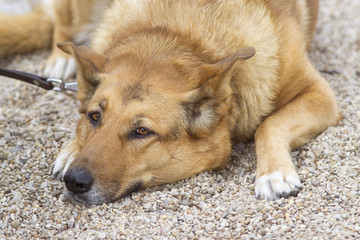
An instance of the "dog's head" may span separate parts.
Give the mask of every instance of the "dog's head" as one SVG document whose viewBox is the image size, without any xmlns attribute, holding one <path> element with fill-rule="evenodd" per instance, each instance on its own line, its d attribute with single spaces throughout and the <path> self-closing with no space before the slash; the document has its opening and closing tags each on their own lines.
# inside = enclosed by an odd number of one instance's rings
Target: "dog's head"
<svg viewBox="0 0 360 240">
<path fill-rule="evenodd" d="M 172 182 L 192 176 L 205 170 L 215 169 L 223 166 L 227 160 L 231 150 L 230 132 L 226 114 L 229 110 L 232 99 L 231 80 L 235 62 L 249 58 L 254 54 L 254 48 L 245 48 L 214 63 L 205 63 L 198 59 L 195 61 L 175 56 L 148 59 L 128 53 L 119 53 L 114 58 L 95 53 L 86 47 L 78 47 L 70 43 L 63 43 L 58 46 L 74 56 L 78 64 L 79 96 L 82 116 L 77 127 L 78 154 L 66 173 L 64 179 L 68 195 L 83 203 L 96 204 L 113 201 L 143 187 Z"/>
</svg>

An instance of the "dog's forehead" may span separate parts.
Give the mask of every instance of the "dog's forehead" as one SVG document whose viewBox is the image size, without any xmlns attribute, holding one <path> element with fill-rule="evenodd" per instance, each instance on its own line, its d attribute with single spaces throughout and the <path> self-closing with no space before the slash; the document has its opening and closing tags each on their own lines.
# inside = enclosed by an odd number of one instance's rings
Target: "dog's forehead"
<svg viewBox="0 0 360 240">
<path fill-rule="evenodd" d="M 120 115 L 133 115 L 132 113 L 142 114 L 145 112 L 150 112 L 154 111 L 161 112 L 166 111 L 170 107 L 177 103 L 176 97 L 166 90 L 145 80 L 141 81 L 141 80 L 136 81 L 120 81 L 103 84 L 99 87 L 94 95 L 90 104 L 89 103 L 88 111 L 93 109 L 102 109 L 106 108 L 106 111 L 120 113 Z"/>
<path fill-rule="evenodd" d="M 119 81 L 121 82 L 110 83 L 112 84 L 102 85 L 97 91 L 93 98 L 93 102 L 100 102 L 106 99 L 110 105 L 115 105 L 123 108 L 134 103 L 143 104 L 145 105 L 152 102 L 157 101 L 162 101 L 159 99 L 163 99 L 165 94 L 161 94 L 164 92 L 157 90 L 155 86 L 146 81 Z"/>
<path fill-rule="evenodd" d="M 154 91 L 152 89 L 152 85 L 146 82 L 145 82 L 137 81 L 139 82 L 131 83 L 126 83 L 119 89 L 119 93 L 121 97 L 122 104 L 127 106 L 130 102 L 135 101 L 143 102 L 148 98 L 154 95 Z"/>
<path fill-rule="evenodd" d="M 151 71 L 147 71 L 149 67 L 142 69 L 140 68 L 135 71 L 133 68 L 126 67 L 125 69 L 121 69 L 115 73 L 104 75 L 104 79 L 101 81 L 101 85 L 99 91 L 117 100 L 117 104 L 127 105 L 131 102 L 138 101 L 136 102 L 158 101 L 162 98 L 165 99 L 168 97 L 173 98 L 180 92 L 186 91 L 186 84 L 184 79 L 176 72 L 167 70 L 165 71 L 161 71 L 154 67 Z"/>
</svg>

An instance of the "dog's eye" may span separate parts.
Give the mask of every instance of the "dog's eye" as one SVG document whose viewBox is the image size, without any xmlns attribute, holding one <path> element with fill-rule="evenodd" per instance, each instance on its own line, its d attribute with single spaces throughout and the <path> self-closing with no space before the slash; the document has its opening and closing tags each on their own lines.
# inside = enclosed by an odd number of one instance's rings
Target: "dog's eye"
<svg viewBox="0 0 360 240">
<path fill-rule="evenodd" d="M 138 135 L 143 136 L 151 134 L 149 133 L 151 132 L 147 129 L 143 127 L 136 129 L 137 136 Z"/>
<path fill-rule="evenodd" d="M 128 136 L 130 139 L 136 139 L 145 138 L 149 136 L 156 134 L 154 133 L 148 129 L 144 127 L 139 127 L 141 128 L 138 128 L 130 133 Z"/>
<path fill-rule="evenodd" d="M 100 113 L 98 112 L 92 112 L 88 114 L 88 116 L 90 120 L 90 122 L 94 125 L 98 125 L 100 122 Z"/>
</svg>

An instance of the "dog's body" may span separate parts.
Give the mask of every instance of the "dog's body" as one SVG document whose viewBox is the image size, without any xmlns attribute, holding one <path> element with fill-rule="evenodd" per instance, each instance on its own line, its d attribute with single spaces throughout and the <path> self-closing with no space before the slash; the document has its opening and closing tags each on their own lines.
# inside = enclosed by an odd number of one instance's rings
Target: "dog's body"
<svg viewBox="0 0 360 240">
<path fill-rule="evenodd" d="M 139 188 L 171 182 L 190 177 L 203 171 L 222 167 L 228 159 L 232 144 L 246 141 L 255 136 L 257 163 L 255 190 L 257 198 L 270 200 L 297 194 L 302 185 L 290 157 L 290 149 L 299 146 L 328 127 L 337 123 L 341 118 L 332 90 L 310 63 L 306 53 L 315 25 L 318 1 L 308 0 L 244 0 L 228 1 L 206 0 L 150 0 L 138 1 L 124 0 L 114 2 L 106 12 L 103 20 L 92 37 L 91 48 L 75 46 L 71 43 L 62 43 L 58 47 L 75 57 L 78 65 L 79 98 L 83 115 L 77 126 L 77 137 L 59 155 L 54 166 L 53 175 L 65 179 L 65 194 L 78 201 L 92 204 L 113 201 Z M 89 5 L 94 13 L 94 3 Z M 51 58 L 56 60 L 56 51 Z M 65 5 L 65 1 L 57 1 Z"/>
</svg>

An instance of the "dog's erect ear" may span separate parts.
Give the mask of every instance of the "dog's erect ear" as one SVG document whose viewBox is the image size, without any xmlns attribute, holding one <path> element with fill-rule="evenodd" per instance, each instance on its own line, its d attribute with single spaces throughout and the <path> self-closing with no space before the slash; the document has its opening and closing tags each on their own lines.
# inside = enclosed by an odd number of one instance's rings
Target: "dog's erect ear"
<svg viewBox="0 0 360 240">
<path fill-rule="evenodd" d="M 200 78 L 200 85 L 201 89 L 205 95 L 211 95 L 222 90 L 221 87 L 230 87 L 229 85 L 232 75 L 234 68 L 235 63 L 239 61 L 248 59 L 252 57 L 255 53 L 255 49 L 251 47 L 246 47 L 248 48 L 244 48 L 229 56 L 224 58 L 217 62 L 212 64 L 205 63 L 200 65 L 198 69 L 198 73 Z"/>
<path fill-rule="evenodd" d="M 77 46 L 71 42 L 62 42 L 57 44 L 60 49 L 74 57 L 77 63 L 78 69 L 78 78 L 77 76 L 79 90 L 78 97 L 81 102 L 84 108 L 87 104 L 89 100 L 90 100 L 98 85 L 100 80 L 99 75 L 103 70 L 105 65 L 108 60 L 106 56 L 95 52 L 85 46 Z"/>
<path fill-rule="evenodd" d="M 212 129 L 218 124 L 218 122 L 228 110 L 230 106 L 232 92 L 231 81 L 232 78 L 237 65 L 236 62 L 243 61 L 252 57 L 255 53 L 255 49 L 251 47 L 247 47 L 242 49 L 231 55 L 222 59 L 214 64 L 205 63 L 201 64 L 195 71 L 194 77 L 200 78 L 200 86 L 197 88 L 185 94 L 183 104 L 188 120 L 187 132 L 192 136 L 199 138 L 204 137 L 209 134 Z"/>
</svg>

